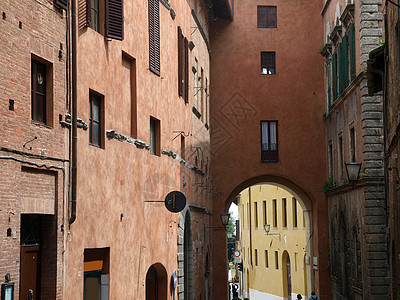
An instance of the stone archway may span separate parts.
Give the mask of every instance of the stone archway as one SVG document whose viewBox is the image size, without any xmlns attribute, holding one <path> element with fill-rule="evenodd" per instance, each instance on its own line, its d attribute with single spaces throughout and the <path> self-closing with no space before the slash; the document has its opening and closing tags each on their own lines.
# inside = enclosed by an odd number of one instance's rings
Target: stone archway
<svg viewBox="0 0 400 300">
<path fill-rule="evenodd" d="M 179 214 L 178 237 L 178 264 L 179 268 L 178 279 L 179 283 L 178 290 L 178 300 L 193 300 L 193 246 L 192 235 L 191 214 L 188 206 Z M 182 271 L 181 266 L 184 266 Z"/>
<path fill-rule="evenodd" d="M 308 195 L 299 185 L 288 179 L 283 177 L 271 175 L 264 175 L 249 179 L 237 185 L 225 200 L 224 205 L 219 207 L 214 207 L 214 218 L 224 212 L 228 212 L 231 204 L 236 198 L 237 195 L 243 190 L 251 186 L 262 183 L 274 185 L 278 186 L 286 190 L 294 196 L 303 210 L 305 218 L 306 246 L 306 254 L 305 258 L 306 266 L 306 282 L 305 284 L 308 288 L 308 290 L 314 290 L 315 276 L 312 263 L 314 250 L 313 240 L 314 232 L 313 228 L 316 224 L 313 223 L 313 216 L 312 211 L 313 203 Z M 227 269 L 220 263 L 227 260 L 223 255 L 227 255 L 223 249 L 225 243 L 226 246 L 226 236 L 218 232 L 215 232 L 213 238 L 214 248 L 213 259 L 215 285 L 223 284 L 222 282 L 226 281 L 227 275 L 222 268 Z"/>
</svg>

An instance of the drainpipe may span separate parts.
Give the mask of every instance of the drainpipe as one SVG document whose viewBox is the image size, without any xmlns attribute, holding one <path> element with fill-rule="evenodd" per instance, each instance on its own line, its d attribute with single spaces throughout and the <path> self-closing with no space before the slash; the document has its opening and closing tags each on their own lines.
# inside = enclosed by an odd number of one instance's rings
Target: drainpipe
<svg viewBox="0 0 400 300">
<path fill-rule="evenodd" d="M 72 99 L 71 103 L 72 109 L 72 145 L 71 149 L 72 155 L 71 182 L 71 213 L 69 221 L 70 226 L 76 219 L 76 206 L 77 184 L 77 31 L 77 22 L 76 11 L 77 13 L 76 4 L 76 0 L 71 0 L 72 32 Z"/>
<path fill-rule="evenodd" d="M 384 145 L 384 179 L 385 189 L 386 211 L 386 221 L 387 235 L 387 239 L 388 255 L 390 252 L 390 243 L 389 220 L 389 185 L 388 154 L 386 150 L 387 141 L 388 133 L 388 110 L 387 88 L 388 66 L 388 26 L 387 13 L 384 16 L 385 39 L 384 56 L 384 72 L 382 75 L 383 85 L 382 83 L 383 95 L 383 117 Z M 389 254 L 388 256 L 388 263 L 389 261 Z"/>
</svg>

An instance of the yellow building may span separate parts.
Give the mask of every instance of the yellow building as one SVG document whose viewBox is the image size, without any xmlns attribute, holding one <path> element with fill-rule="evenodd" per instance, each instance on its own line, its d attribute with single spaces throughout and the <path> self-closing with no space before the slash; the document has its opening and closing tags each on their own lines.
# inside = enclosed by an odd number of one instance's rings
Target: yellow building
<svg viewBox="0 0 400 300">
<path fill-rule="evenodd" d="M 307 254 L 306 229 L 306 219 L 299 201 L 286 190 L 274 185 L 263 184 L 251 186 L 240 193 L 239 211 L 241 248 L 241 257 L 243 264 L 243 271 L 239 275 L 243 297 L 253 300 L 278 299 L 296 299 L 296 294 L 301 294 L 305 300 L 310 292 L 307 288 L 307 268 L 309 264 Z"/>
</svg>

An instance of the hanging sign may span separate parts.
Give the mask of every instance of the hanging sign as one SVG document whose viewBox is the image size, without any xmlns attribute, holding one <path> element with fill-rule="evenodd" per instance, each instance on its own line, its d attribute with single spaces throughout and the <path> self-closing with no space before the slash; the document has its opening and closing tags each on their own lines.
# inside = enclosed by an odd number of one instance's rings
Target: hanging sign
<svg viewBox="0 0 400 300">
<path fill-rule="evenodd" d="M 171 212 L 176 213 L 180 212 L 185 208 L 186 204 L 186 197 L 182 192 L 178 191 L 171 191 L 166 197 L 164 203 L 165 201 L 165 207 Z"/>
</svg>

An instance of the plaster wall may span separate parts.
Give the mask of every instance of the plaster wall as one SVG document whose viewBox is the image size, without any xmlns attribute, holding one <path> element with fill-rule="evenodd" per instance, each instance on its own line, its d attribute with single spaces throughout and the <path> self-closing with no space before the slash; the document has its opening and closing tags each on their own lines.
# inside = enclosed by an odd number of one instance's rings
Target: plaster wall
<svg viewBox="0 0 400 300">
<path fill-rule="evenodd" d="M 208 220 L 211 209 L 209 187 L 209 166 L 212 158 L 207 153 L 209 141 L 209 131 L 202 120 L 197 118 L 192 112 L 193 96 L 191 67 L 195 54 L 209 79 L 209 58 L 205 43 L 198 33 L 192 34 L 191 4 L 183 0 L 170 3 L 177 17 L 173 19 L 167 7 L 160 2 L 160 77 L 149 71 L 148 1 L 124 1 L 124 41 L 106 40 L 104 36 L 90 28 L 84 28 L 78 31 L 78 117 L 89 123 L 89 89 L 104 95 L 104 129 L 102 133 L 104 143 L 101 148 L 89 145 L 89 132 L 78 129 L 78 174 L 77 219 L 70 227 L 67 258 L 66 299 L 77 299 L 83 296 L 83 269 L 84 249 L 110 247 L 110 299 L 143 299 L 145 295 L 145 281 L 147 270 L 152 264 L 159 263 L 165 267 L 168 279 L 167 299 L 174 299 L 170 281 L 174 270 L 178 271 L 178 289 L 175 293 L 175 297 L 183 295 L 183 269 L 178 263 L 183 250 L 178 247 L 183 236 L 178 235 L 179 214 L 168 212 L 163 203 L 145 201 L 163 201 L 170 191 L 176 190 L 184 192 L 188 201 L 187 205 L 191 212 L 193 245 L 197 247 L 194 257 L 194 290 L 199 291 L 197 297 L 204 297 L 205 262 L 211 240 L 205 242 L 203 229 Z M 182 27 L 183 35 L 194 42 L 195 48 L 189 54 L 189 101 L 188 105 L 178 94 L 178 26 Z M 137 115 L 132 119 L 137 125 L 137 136 L 130 136 L 130 101 L 124 80 L 129 76 L 123 66 L 123 55 L 136 61 L 136 95 Z M 109 130 L 113 130 L 132 141 L 136 139 L 150 145 L 150 117 L 160 120 L 161 155 L 153 155 L 145 148 L 138 147 L 122 138 L 105 134 Z M 185 146 L 182 152 L 181 135 L 185 136 Z"/>
<path fill-rule="evenodd" d="M 312 217 L 313 242 L 317 245 L 313 250 L 313 256 L 319 257 L 319 266 L 313 275 L 316 292 L 325 298 L 329 295 L 327 260 L 328 242 L 327 227 L 327 209 L 324 195 L 321 190 L 326 174 L 326 151 L 323 121 L 321 114 L 324 110 L 325 98 L 323 91 L 323 76 L 322 59 L 317 52 L 323 41 L 323 33 L 320 14 L 323 5 L 319 1 L 288 3 L 273 1 L 267 5 L 277 5 L 277 28 L 257 28 L 257 5 L 266 5 L 261 2 L 239 1 L 234 3 L 234 21 L 217 20 L 211 30 L 212 60 L 211 115 L 213 166 L 212 171 L 215 188 L 222 193 L 214 203 L 214 215 L 225 210 L 236 195 L 237 187 L 248 180 L 265 175 L 272 175 L 288 181 L 300 188 L 309 200 Z M 261 164 L 261 147 L 260 120 L 278 120 L 279 162 L 271 164 Z M 260 75 L 260 51 L 276 51 L 276 75 Z M 215 236 L 214 243 L 216 251 L 222 251 L 218 255 L 214 252 L 214 261 L 224 261 L 226 256 L 222 253 L 223 241 L 222 236 Z M 225 291 L 222 287 L 216 294 L 219 298 L 225 297 Z M 303 28 L 312 28 L 312 34 Z M 222 269 L 219 278 L 225 278 Z M 215 284 L 222 286 L 222 280 Z"/>
</svg>

